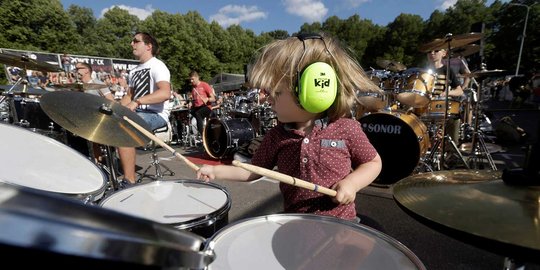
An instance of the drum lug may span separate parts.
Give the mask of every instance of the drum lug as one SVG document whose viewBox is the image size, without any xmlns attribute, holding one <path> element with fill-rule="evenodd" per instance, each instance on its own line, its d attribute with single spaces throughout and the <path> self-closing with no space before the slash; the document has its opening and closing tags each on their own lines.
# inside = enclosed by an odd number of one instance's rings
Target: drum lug
<svg viewBox="0 0 540 270">
<path fill-rule="evenodd" d="M 88 197 L 87 195 L 83 201 L 83 204 L 91 204 L 89 203 L 93 202 L 93 195 L 88 195 Z"/>
</svg>

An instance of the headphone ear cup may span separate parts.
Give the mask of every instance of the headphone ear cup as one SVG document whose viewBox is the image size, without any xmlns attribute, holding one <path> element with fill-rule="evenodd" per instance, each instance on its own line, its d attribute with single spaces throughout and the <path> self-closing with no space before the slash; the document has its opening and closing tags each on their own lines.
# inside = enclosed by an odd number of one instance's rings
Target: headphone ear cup
<svg viewBox="0 0 540 270">
<path fill-rule="evenodd" d="M 301 106 L 307 111 L 313 113 L 319 113 L 325 111 L 334 103 L 337 93 L 337 75 L 334 69 L 329 64 L 322 62 L 315 62 L 306 67 L 299 76 L 299 80 L 297 89 L 298 99 Z"/>
</svg>

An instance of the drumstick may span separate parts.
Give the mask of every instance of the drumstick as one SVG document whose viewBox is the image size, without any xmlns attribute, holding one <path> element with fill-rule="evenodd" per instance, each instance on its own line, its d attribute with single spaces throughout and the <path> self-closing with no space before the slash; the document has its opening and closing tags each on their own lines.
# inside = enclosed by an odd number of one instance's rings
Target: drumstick
<svg viewBox="0 0 540 270">
<path fill-rule="evenodd" d="M 237 160 L 233 160 L 232 163 L 235 166 L 240 167 L 251 172 L 274 179 L 287 184 L 315 191 L 332 197 L 336 197 L 337 191 L 317 185 L 288 175 L 271 170 L 257 166 L 251 164 L 243 163 Z"/>
<path fill-rule="evenodd" d="M 129 123 L 149 138 L 168 150 L 173 153 L 173 155 L 177 157 L 183 161 L 191 168 L 195 171 L 199 171 L 199 167 L 195 164 L 179 153 L 177 152 L 171 147 L 157 137 L 153 134 L 130 119 L 126 116 L 122 117 Z"/>
</svg>

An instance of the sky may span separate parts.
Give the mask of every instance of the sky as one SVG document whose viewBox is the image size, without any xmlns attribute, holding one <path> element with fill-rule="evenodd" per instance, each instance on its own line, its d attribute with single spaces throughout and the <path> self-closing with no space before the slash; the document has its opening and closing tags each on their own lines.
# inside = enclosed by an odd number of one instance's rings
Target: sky
<svg viewBox="0 0 540 270">
<path fill-rule="evenodd" d="M 303 23 L 323 22 L 329 17 L 334 16 L 345 19 L 355 14 L 359 15 L 361 19 L 369 19 L 375 24 L 385 26 L 402 13 L 420 15 L 425 21 L 437 9 L 443 11 L 455 4 L 456 0 L 97 0 L 93 1 L 83 0 L 60 0 L 66 10 L 72 4 L 93 9 L 96 18 L 101 18 L 106 11 L 115 6 L 125 9 L 132 14 L 144 19 L 154 11 L 159 10 L 174 14 L 178 13 L 184 14 L 190 11 L 198 11 L 208 22 L 215 21 L 225 28 L 233 24 L 239 25 L 243 28 L 253 30 L 255 34 L 277 30 L 285 30 L 290 34 L 297 32 Z M 487 5 L 491 4 L 494 0 L 488 0 Z"/>
</svg>

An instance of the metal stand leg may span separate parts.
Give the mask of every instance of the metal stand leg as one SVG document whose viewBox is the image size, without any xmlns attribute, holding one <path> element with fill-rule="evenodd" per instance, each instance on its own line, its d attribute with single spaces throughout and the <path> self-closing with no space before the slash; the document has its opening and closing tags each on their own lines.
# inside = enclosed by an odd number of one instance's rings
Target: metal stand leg
<svg viewBox="0 0 540 270">
<path fill-rule="evenodd" d="M 143 178 L 147 177 L 152 179 L 155 180 L 162 179 L 166 172 L 169 176 L 174 176 L 174 172 L 169 168 L 165 165 L 161 164 L 158 156 L 156 152 L 156 147 L 157 147 L 154 141 L 152 141 L 152 156 L 151 154 L 152 161 L 144 171 L 141 175 L 137 182 L 141 182 Z M 147 174 L 148 170 L 153 167 L 155 168 L 155 175 L 153 175 Z"/>
</svg>

